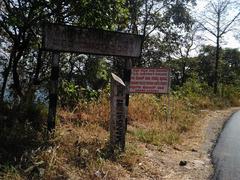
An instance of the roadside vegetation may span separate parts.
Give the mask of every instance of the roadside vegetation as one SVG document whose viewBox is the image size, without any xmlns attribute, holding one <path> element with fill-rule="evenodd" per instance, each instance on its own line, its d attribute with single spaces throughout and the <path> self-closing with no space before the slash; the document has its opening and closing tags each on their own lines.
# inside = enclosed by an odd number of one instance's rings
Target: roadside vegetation
<svg viewBox="0 0 240 180">
<path fill-rule="evenodd" d="M 137 163 L 141 162 L 141 158 L 144 158 L 144 146 L 152 145 L 159 150 L 165 145 L 173 146 L 179 143 L 190 132 L 194 133 L 198 127 L 195 126 L 205 116 L 202 110 L 211 109 L 218 109 L 240 105 L 240 96 L 239 91 L 227 92 L 225 96 L 221 97 L 209 93 L 210 89 L 199 83 L 190 81 L 178 90 L 172 92 L 170 96 L 160 95 L 162 96 L 136 94 L 131 96 L 129 110 L 129 118 L 126 143 L 126 151 L 113 158 L 108 151 L 108 147 L 109 133 L 108 129 L 109 123 L 109 90 L 104 90 L 98 98 L 90 101 L 83 101 L 78 103 L 73 107 L 62 106 L 58 111 L 56 132 L 49 137 L 46 132 L 46 118 L 47 112 L 46 107 L 39 104 L 34 107 L 31 106 L 26 112 L 17 110 L 10 110 L 6 105 L 3 113 L 8 117 L 13 113 L 15 114 L 14 125 L 5 126 L 0 133 L 0 140 L 1 144 L 0 151 L 1 157 L 0 176 L 4 179 L 66 179 L 71 178 L 94 179 L 106 177 L 112 179 L 123 177 L 130 175 Z"/>
<path fill-rule="evenodd" d="M 201 33 L 208 28 L 214 35 L 220 32 L 212 32 L 218 27 L 204 28 L 207 22 L 201 21 L 192 16 L 191 10 L 196 6 L 196 0 L 119 0 L 115 1 L 109 0 L 102 1 L 84 0 L 77 1 L 67 0 L 62 1 L 24 0 L 2 0 L 0 4 L 0 126 L 0 179 L 97 179 L 115 179 L 122 177 L 134 176 L 133 170 L 144 156 L 146 147 L 153 147 L 160 151 L 163 146 L 173 146 L 179 143 L 190 133 L 194 133 L 204 116 L 206 111 L 240 105 L 240 49 L 222 47 L 222 39 L 230 30 L 236 37 L 240 35 L 232 30 L 239 28 L 235 23 L 239 18 L 240 13 L 222 27 L 224 31 L 217 38 L 216 46 L 204 44 Z M 55 132 L 47 133 L 48 93 L 52 53 L 43 51 L 41 44 L 43 22 L 57 23 L 75 26 L 125 32 L 143 35 L 142 56 L 138 59 L 132 59 L 133 67 L 167 67 L 171 69 L 171 91 L 169 95 L 130 94 L 129 117 L 125 152 L 112 156 L 109 152 L 109 117 L 110 75 L 112 71 L 124 80 L 125 59 L 118 57 L 110 57 L 70 53 L 60 53 L 57 120 Z M 224 7 L 221 16 L 228 15 L 234 4 L 224 0 L 218 1 L 213 1 L 207 7 Z M 235 3 L 234 10 L 239 5 Z M 217 19 L 213 17 L 208 19 Z"/>
</svg>

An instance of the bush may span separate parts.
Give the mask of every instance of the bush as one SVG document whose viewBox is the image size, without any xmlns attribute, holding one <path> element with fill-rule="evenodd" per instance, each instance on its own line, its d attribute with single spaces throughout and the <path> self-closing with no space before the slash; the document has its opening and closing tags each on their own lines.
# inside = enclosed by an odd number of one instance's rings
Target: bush
<svg viewBox="0 0 240 180">
<path fill-rule="evenodd" d="M 240 88 L 239 86 L 231 85 L 222 85 L 222 89 L 221 87 L 222 93 L 221 91 L 222 96 L 224 99 L 228 99 L 229 100 L 229 104 L 233 106 L 239 106 L 240 104 Z"/>
<path fill-rule="evenodd" d="M 84 101 L 93 101 L 97 99 L 101 93 L 98 91 L 86 88 L 83 88 L 78 85 L 74 84 L 76 83 L 66 81 L 62 81 L 59 88 L 59 94 L 60 106 L 65 107 L 72 108 L 76 106 L 79 102 Z"/>
<path fill-rule="evenodd" d="M 60 83 L 59 90 L 59 101 L 61 106 L 68 106 L 72 107 L 78 103 L 81 99 L 83 96 L 81 90 L 81 88 L 73 83 L 74 82 L 63 81 Z"/>
<path fill-rule="evenodd" d="M 210 108 L 210 109 L 214 107 L 214 104 L 212 100 L 212 97 L 214 97 L 212 87 L 209 87 L 206 83 L 202 83 L 197 80 L 196 78 L 190 78 L 186 83 L 175 92 L 174 93 L 178 98 L 183 99 L 184 99 L 185 103 L 189 108 L 194 109 L 205 109 Z"/>
</svg>

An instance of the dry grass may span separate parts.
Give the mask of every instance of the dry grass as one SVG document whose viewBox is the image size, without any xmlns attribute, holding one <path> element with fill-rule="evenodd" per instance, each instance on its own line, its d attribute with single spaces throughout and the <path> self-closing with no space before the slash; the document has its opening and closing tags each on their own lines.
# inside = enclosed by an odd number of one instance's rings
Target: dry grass
<svg viewBox="0 0 240 180">
<path fill-rule="evenodd" d="M 153 95 L 135 95 L 130 98 L 129 117 L 126 145 L 126 152 L 113 159 L 109 156 L 108 147 L 109 131 L 108 133 L 109 107 L 108 95 L 104 94 L 98 101 L 87 103 L 81 103 L 72 111 L 58 109 L 58 125 L 54 134 L 48 141 L 45 137 L 40 137 L 39 146 L 35 146 L 24 152 L 20 158 L 18 158 L 15 164 L 11 166 L 5 165 L 0 166 L 0 178 L 7 179 L 100 179 L 104 178 L 111 179 L 116 179 L 119 177 L 129 177 L 135 166 L 144 156 L 144 151 L 143 144 L 152 144 L 160 148 L 164 144 L 172 145 L 178 143 L 181 139 L 183 134 L 190 131 L 194 131 L 194 124 L 199 121 L 199 109 L 212 108 L 215 104 L 208 98 L 197 98 L 191 99 L 170 97 L 170 109 L 168 109 L 168 96 L 157 97 Z"/>
<path fill-rule="evenodd" d="M 191 109 L 190 105 L 186 105 L 185 101 L 181 99 L 176 99 L 173 97 L 169 98 L 165 96 L 158 98 L 152 95 L 138 95 L 133 97 L 129 109 L 132 125 L 135 127 L 132 133 L 135 136 L 141 141 L 145 143 L 149 143 L 160 146 L 163 144 L 173 144 L 178 142 L 181 134 L 191 129 L 192 125 L 193 125 L 195 120 L 197 120 L 196 116 L 196 112 Z M 168 104 L 170 105 L 168 108 Z"/>
</svg>

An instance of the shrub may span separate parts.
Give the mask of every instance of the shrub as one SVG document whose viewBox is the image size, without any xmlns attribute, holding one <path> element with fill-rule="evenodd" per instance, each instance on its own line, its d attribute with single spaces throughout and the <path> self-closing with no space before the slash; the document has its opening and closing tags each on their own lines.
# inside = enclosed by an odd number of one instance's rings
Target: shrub
<svg viewBox="0 0 240 180">
<path fill-rule="evenodd" d="M 80 86 L 75 84 L 74 82 L 62 81 L 59 88 L 59 98 L 60 104 L 62 107 L 73 108 L 80 102 L 82 102 L 87 101 L 85 102 L 93 101 L 97 100 L 100 94 L 100 91 L 92 90 L 94 89 L 80 87 Z"/>
<path fill-rule="evenodd" d="M 222 93 L 221 91 L 222 96 L 224 99 L 228 99 L 230 104 L 233 106 L 239 106 L 240 104 L 240 87 L 235 85 L 222 85 Z"/>
</svg>

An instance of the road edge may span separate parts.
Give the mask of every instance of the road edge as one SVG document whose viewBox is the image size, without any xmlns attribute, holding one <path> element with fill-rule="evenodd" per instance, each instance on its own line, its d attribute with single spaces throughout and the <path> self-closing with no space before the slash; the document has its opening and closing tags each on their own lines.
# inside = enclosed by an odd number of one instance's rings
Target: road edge
<svg viewBox="0 0 240 180">
<path fill-rule="evenodd" d="M 219 140 L 219 138 L 223 130 L 227 124 L 228 122 L 235 113 L 240 110 L 240 107 L 234 107 L 232 108 L 226 109 L 230 111 L 228 115 L 225 115 L 227 116 L 223 118 L 223 122 L 220 126 L 220 127 L 219 131 L 215 134 L 215 140 L 214 140 L 212 145 L 211 146 L 209 150 L 208 148 L 208 154 L 210 154 L 210 160 L 211 160 L 210 162 L 213 168 L 213 171 L 208 178 L 209 180 L 213 180 L 215 176 L 216 170 L 216 164 L 214 162 L 213 156 L 213 152 Z"/>
</svg>

